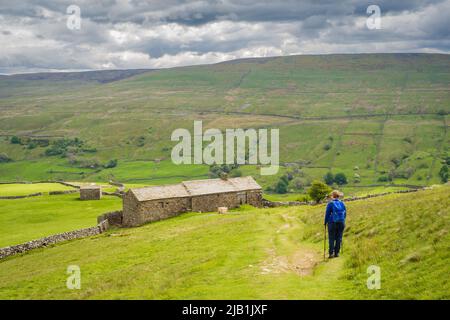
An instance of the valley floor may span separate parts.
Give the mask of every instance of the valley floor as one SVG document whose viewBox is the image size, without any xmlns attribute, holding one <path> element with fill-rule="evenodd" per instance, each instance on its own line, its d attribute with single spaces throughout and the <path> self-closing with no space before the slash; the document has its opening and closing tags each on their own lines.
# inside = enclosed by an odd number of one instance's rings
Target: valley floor
<svg viewBox="0 0 450 320">
<path fill-rule="evenodd" d="M 348 203 L 348 217 L 343 256 L 325 262 L 323 258 L 323 205 L 261 209 L 244 207 L 222 215 L 214 213 L 193 213 L 131 229 L 115 229 L 98 236 L 67 242 L 6 259 L 0 262 L 0 299 L 347 299 L 450 299 L 450 283 L 448 279 L 450 260 L 449 212 L 450 204 L 448 195 L 450 187 L 441 186 L 411 194 L 397 194 Z M 66 288 L 67 267 L 75 264 L 81 269 L 81 290 L 70 290 Z M 366 284 L 368 276 L 367 268 L 372 265 L 381 267 L 381 290 L 369 290 Z"/>
</svg>

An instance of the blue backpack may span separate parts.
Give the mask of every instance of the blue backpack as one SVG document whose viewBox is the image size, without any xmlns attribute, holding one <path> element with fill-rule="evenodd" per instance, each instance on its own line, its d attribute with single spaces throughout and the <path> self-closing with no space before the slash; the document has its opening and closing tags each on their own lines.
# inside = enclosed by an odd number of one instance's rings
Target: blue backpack
<svg viewBox="0 0 450 320">
<path fill-rule="evenodd" d="M 344 204 L 342 201 L 336 200 L 338 201 L 332 201 L 332 219 L 330 219 L 334 222 L 341 222 L 345 221 L 346 215 L 346 209 Z"/>
</svg>

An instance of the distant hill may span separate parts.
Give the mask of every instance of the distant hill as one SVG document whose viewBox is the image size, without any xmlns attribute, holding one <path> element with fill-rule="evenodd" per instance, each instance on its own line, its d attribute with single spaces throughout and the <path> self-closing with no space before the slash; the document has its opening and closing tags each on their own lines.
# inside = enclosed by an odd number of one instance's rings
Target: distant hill
<svg viewBox="0 0 450 320">
<path fill-rule="evenodd" d="M 105 70 L 91 71 L 69 72 L 54 72 L 36 73 L 32 73 L 8 75 L 0 75 L 0 81 L 5 80 L 22 80 L 37 81 L 41 80 L 50 81 L 72 81 L 76 80 L 83 81 L 93 81 L 101 83 L 106 83 L 123 79 L 146 72 L 151 71 L 148 69 L 129 69 L 127 70 Z"/>
<path fill-rule="evenodd" d="M 138 173 L 136 161 L 157 159 L 167 164 L 167 176 L 171 179 L 185 179 L 200 173 L 190 167 L 183 167 L 183 172 L 170 166 L 171 134 L 175 128 L 192 128 L 193 120 L 203 120 L 205 128 L 280 128 L 281 162 L 302 167 L 302 176 L 296 176 L 298 185 L 307 184 L 329 172 L 345 172 L 351 185 L 368 185 L 394 182 L 400 184 L 426 185 L 440 182 L 439 172 L 449 152 L 448 128 L 450 107 L 450 56 L 441 54 L 344 54 L 340 55 L 307 55 L 244 59 L 215 64 L 156 70 L 128 70 L 26 75 L 0 78 L 0 134 L 6 138 L 0 140 L 0 153 L 4 153 L 15 162 L 0 165 L 0 173 L 7 179 L 38 177 L 36 171 L 22 172 L 17 161 L 45 161 L 52 168 L 57 163 L 66 169 L 55 167 L 39 177 L 71 178 L 63 172 L 76 171 L 82 179 L 106 179 L 111 174 L 120 179 L 142 179 L 154 183 L 154 173 Z M 12 135 L 32 137 L 49 136 L 81 139 L 97 152 L 78 152 L 68 164 L 70 159 L 44 155 L 45 147 L 30 148 L 8 142 Z M 104 164 L 112 158 L 119 159 L 119 167 L 95 173 L 79 167 L 79 163 L 96 160 Z M 244 173 L 255 175 L 266 187 L 276 182 L 277 177 L 260 177 L 251 165 L 241 168 Z M 290 171 L 289 167 L 284 167 L 280 174 Z"/>
</svg>

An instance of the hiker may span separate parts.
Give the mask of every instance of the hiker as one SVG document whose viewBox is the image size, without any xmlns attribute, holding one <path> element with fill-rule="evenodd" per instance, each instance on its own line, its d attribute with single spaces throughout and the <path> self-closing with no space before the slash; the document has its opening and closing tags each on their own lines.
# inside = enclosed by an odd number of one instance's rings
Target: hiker
<svg viewBox="0 0 450 320">
<path fill-rule="evenodd" d="M 327 205 L 325 215 L 325 220 L 324 222 L 325 226 L 328 225 L 329 247 L 329 258 L 338 257 L 340 251 L 343 233 L 345 226 L 346 213 L 346 209 L 345 205 L 339 198 L 343 196 L 343 194 L 337 190 L 333 190 L 331 194 L 332 200 Z"/>
</svg>

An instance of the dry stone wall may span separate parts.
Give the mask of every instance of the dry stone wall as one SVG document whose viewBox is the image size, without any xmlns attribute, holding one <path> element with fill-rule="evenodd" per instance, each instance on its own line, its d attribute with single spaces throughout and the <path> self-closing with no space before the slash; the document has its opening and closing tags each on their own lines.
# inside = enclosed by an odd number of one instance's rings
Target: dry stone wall
<svg viewBox="0 0 450 320">
<path fill-rule="evenodd" d="M 0 259 L 3 259 L 9 256 L 29 251 L 33 249 L 44 247 L 57 243 L 70 240 L 86 237 L 97 235 L 107 230 L 109 226 L 107 221 L 103 221 L 97 225 L 97 226 L 58 234 L 27 242 L 22 244 L 1 248 L 0 249 Z"/>
<path fill-rule="evenodd" d="M 115 211 L 106 213 L 101 215 L 97 217 L 97 221 L 99 224 L 105 221 L 107 221 L 110 227 L 111 226 L 116 226 L 121 227 L 123 222 L 123 214 L 122 210 L 118 210 L 120 211 Z"/>
<path fill-rule="evenodd" d="M 260 207 L 263 205 L 262 200 L 263 202 L 262 192 L 258 190 L 259 191 L 248 191 L 246 195 L 247 197 L 247 203 L 255 207 Z"/>
<path fill-rule="evenodd" d="M 352 197 L 344 198 L 343 201 L 346 202 L 359 200 L 363 200 L 376 197 L 385 196 L 390 194 L 394 194 L 411 193 L 416 192 L 422 190 L 428 189 L 428 187 L 423 188 L 419 189 L 401 190 L 397 191 L 374 194 L 358 197 Z M 316 204 L 313 202 L 306 202 L 290 201 L 286 202 L 278 201 L 271 201 L 263 198 L 262 202 L 264 207 L 265 207 L 273 208 L 271 207 L 289 206 L 311 205 Z M 320 202 L 324 204 L 325 201 Z"/>
<path fill-rule="evenodd" d="M 44 194 L 41 192 L 37 192 L 39 193 L 35 193 L 27 195 L 8 196 L 0 196 L 0 199 L 21 199 L 25 198 L 38 196 L 42 196 Z"/>
<path fill-rule="evenodd" d="M 124 194 L 118 191 L 114 192 L 110 192 L 102 191 L 102 195 L 117 196 L 115 197 L 123 198 Z"/>
<path fill-rule="evenodd" d="M 67 194 L 78 193 L 79 191 L 75 189 L 73 190 L 63 190 L 53 191 L 49 191 L 49 195 L 60 195 Z"/>
<path fill-rule="evenodd" d="M 18 181 L 0 182 L 0 184 L 30 184 L 49 183 L 56 183 L 71 187 L 79 189 L 80 187 L 79 185 L 73 184 L 68 182 L 51 180 L 42 180 L 40 181 L 32 181 L 34 182 L 26 181 Z"/>
</svg>

